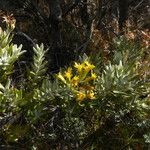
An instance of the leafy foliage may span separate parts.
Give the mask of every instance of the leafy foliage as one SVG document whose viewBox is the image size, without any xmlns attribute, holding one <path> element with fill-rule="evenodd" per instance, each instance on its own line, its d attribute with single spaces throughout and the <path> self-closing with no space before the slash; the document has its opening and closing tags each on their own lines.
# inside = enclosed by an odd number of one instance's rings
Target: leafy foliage
<svg viewBox="0 0 150 150">
<path fill-rule="evenodd" d="M 142 63 L 145 50 L 138 45 L 121 37 L 113 42 L 114 54 L 106 62 L 100 54 L 94 59 L 94 66 L 85 54 L 80 58 L 80 62 L 74 62 L 74 67 L 70 66 L 51 78 L 47 73 L 47 62 L 45 59 L 46 52 L 43 45 L 36 45 L 33 49 L 34 53 L 33 60 L 25 73 L 24 79 L 20 82 L 14 83 L 13 76 L 15 68 L 14 64 L 25 51 L 23 51 L 20 45 L 19 47 L 11 42 L 13 36 L 12 32 L 13 28 L 13 23 L 8 21 L 8 25 L 6 30 L 0 30 L 0 115 L 0 146 L 5 149 L 9 148 L 16 149 L 69 149 L 110 149 L 114 150 L 127 149 L 135 149 L 138 147 L 147 148 L 149 143 L 150 119 L 149 112 L 150 114 L 149 90 L 150 92 L 149 76 L 146 74 L 142 75 Z"/>
</svg>

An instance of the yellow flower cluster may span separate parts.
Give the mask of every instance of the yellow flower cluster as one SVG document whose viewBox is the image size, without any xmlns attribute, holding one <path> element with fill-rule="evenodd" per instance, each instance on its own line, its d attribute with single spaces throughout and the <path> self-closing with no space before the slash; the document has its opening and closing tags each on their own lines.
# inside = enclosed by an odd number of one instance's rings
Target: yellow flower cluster
<svg viewBox="0 0 150 150">
<path fill-rule="evenodd" d="M 89 61 L 86 60 L 82 63 L 75 63 L 73 68 L 69 67 L 63 74 L 59 72 L 57 75 L 57 78 L 60 80 L 69 87 L 70 87 L 72 91 L 76 94 L 76 99 L 81 102 L 82 101 L 87 98 L 88 99 L 95 99 L 94 88 L 94 84 L 93 84 L 97 77 L 97 76 L 93 71 L 93 70 L 95 67 L 94 65 L 89 62 Z"/>
</svg>

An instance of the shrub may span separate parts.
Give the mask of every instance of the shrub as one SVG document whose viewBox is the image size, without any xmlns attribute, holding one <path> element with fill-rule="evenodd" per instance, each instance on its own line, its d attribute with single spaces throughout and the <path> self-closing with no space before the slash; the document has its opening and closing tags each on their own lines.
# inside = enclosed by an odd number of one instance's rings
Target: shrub
<svg viewBox="0 0 150 150">
<path fill-rule="evenodd" d="M 88 57 L 84 54 L 82 58 L 80 56 L 80 62 L 75 62 L 73 68 L 71 65 L 67 69 L 63 68 L 52 80 L 49 75 L 46 75 L 47 71 L 47 63 L 45 60 L 45 52 L 43 44 L 37 45 L 33 49 L 34 52 L 33 61 L 25 73 L 24 79 L 17 83 L 13 82 L 14 64 L 24 52 L 20 47 L 11 43 L 13 26 L 12 22 L 7 21 L 8 26 L 6 30 L 0 30 L 0 115 L 0 136 L 1 148 L 22 149 L 20 148 L 29 149 L 115 149 L 135 149 L 138 147 L 147 148 L 149 143 L 150 119 L 149 113 L 150 111 L 149 92 L 150 88 L 148 75 L 141 74 L 142 70 L 142 62 L 144 49 L 140 49 L 137 45 L 129 42 L 122 38 L 115 40 L 114 44 L 115 50 L 110 62 L 106 63 L 101 61 L 101 57 L 95 57 L 95 64 L 100 62 L 103 66 L 97 65 L 93 65 Z"/>
</svg>

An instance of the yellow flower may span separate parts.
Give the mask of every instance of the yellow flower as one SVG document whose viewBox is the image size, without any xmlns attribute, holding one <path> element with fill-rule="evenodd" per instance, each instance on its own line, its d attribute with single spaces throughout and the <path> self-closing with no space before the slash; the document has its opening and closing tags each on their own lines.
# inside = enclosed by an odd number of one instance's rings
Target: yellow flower
<svg viewBox="0 0 150 150">
<path fill-rule="evenodd" d="M 96 67 L 92 64 L 91 64 L 87 61 L 84 62 L 85 66 L 84 64 L 84 69 L 87 73 L 88 72 Z"/>
<path fill-rule="evenodd" d="M 57 76 L 57 78 L 65 83 L 66 83 L 66 81 L 61 73 L 59 72 Z"/>
<path fill-rule="evenodd" d="M 71 81 L 72 86 L 77 86 L 79 82 L 79 77 L 78 76 L 74 76 Z"/>
<path fill-rule="evenodd" d="M 91 80 L 95 80 L 97 77 L 98 76 L 94 73 L 91 73 L 91 77 L 87 77 L 84 81 L 85 83 L 91 81 Z"/>
<path fill-rule="evenodd" d="M 72 68 L 70 66 L 67 71 L 65 72 L 65 76 L 70 82 L 72 75 Z"/>
<path fill-rule="evenodd" d="M 94 81 L 97 77 L 97 75 L 95 73 L 91 73 L 91 77 Z"/>
<path fill-rule="evenodd" d="M 79 73 L 81 72 L 84 66 L 83 64 L 77 63 L 75 62 L 74 68 L 75 67 Z"/>
<path fill-rule="evenodd" d="M 90 70 L 91 69 L 87 66 L 84 67 L 85 72 L 87 72 L 87 74 Z"/>
<path fill-rule="evenodd" d="M 78 92 L 77 95 L 77 99 L 78 101 L 82 101 L 86 98 L 86 94 L 81 92 Z"/>
<path fill-rule="evenodd" d="M 91 92 L 90 90 L 88 94 L 87 92 L 87 98 L 91 99 L 95 99 L 95 96 L 93 91 L 91 89 Z"/>
</svg>

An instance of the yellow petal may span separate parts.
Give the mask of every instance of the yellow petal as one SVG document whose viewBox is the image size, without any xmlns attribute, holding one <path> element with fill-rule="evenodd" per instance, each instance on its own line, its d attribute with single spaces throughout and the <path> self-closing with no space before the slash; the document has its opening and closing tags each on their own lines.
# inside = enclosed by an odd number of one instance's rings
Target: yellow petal
<svg viewBox="0 0 150 150">
<path fill-rule="evenodd" d="M 77 86 L 79 82 L 79 77 L 78 76 L 74 76 L 71 81 L 72 86 Z"/>
<path fill-rule="evenodd" d="M 95 99 L 95 96 L 93 91 L 91 91 L 87 94 L 87 98 L 91 99 Z"/>
<path fill-rule="evenodd" d="M 70 82 L 72 75 L 72 68 L 70 66 L 67 71 L 65 72 L 65 76 Z"/>
<path fill-rule="evenodd" d="M 82 101 L 86 98 L 86 94 L 81 92 L 78 92 L 77 95 L 77 99 L 78 101 Z"/>
<path fill-rule="evenodd" d="M 97 77 L 97 75 L 95 73 L 91 73 L 91 77 L 94 81 Z"/>
<path fill-rule="evenodd" d="M 83 64 L 77 63 L 75 62 L 74 68 L 75 67 L 79 73 L 81 72 L 83 68 Z"/>
<path fill-rule="evenodd" d="M 84 64 L 84 69 L 87 73 L 88 72 L 96 67 L 92 64 L 91 64 L 87 61 L 84 62 L 85 66 Z"/>
</svg>

